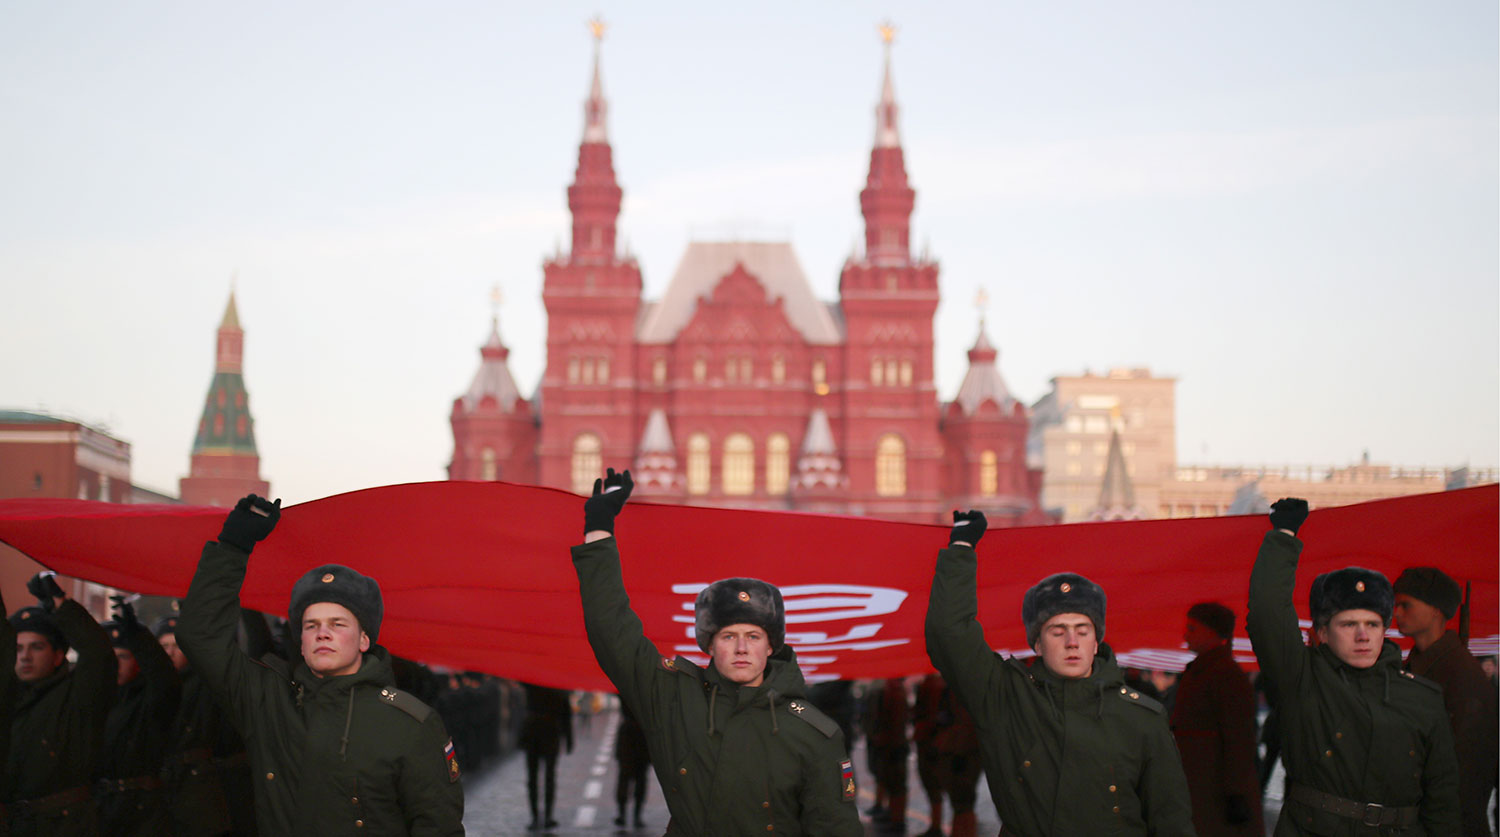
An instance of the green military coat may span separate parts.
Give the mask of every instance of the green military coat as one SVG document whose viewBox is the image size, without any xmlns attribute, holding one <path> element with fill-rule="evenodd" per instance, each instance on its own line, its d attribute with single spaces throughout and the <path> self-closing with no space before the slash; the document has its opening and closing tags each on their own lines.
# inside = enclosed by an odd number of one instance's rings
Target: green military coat
<svg viewBox="0 0 1500 837">
<path fill-rule="evenodd" d="M 358 673 L 320 679 L 299 659 L 295 665 L 251 660 L 236 644 L 240 589 L 249 556 L 232 547 L 211 542 L 206 545 L 180 616 L 176 639 L 191 663 L 216 692 L 244 737 L 253 772 L 258 829 L 262 834 L 331 837 L 335 835 L 462 835 L 463 794 L 442 719 L 414 697 L 395 689 L 387 653 L 377 645 L 365 654 Z"/>
<path fill-rule="evenodd" d="M 91 785 L 103 742 L 105 721 L 116 691 L 117 664 L 108 635 L 81 605 L 69 598 L 54 612 L 53 618 L 60 632 L 77 653 L 77 664 L 64 664 L 47 679 L 31 684 L 16 683 L 14 713 L 11 717 L 11 748 L 0 783 L 0 801 L 6 803 L 43 798 L 59 792 Z M 94 833 L 95 809 L 92 800 L 35 818 L 36 832 L 53 837 Z M 13 665 L 4 675 L 15 679 Z"/>
<path fill-rule="evenodd" d="M 1419 822 L 1403 831 L 1376 830 L 1293 799 L 1284 801 L 1275 835 L 1355 835 L 1359 834 L 1456 835 L 1459 829 L 1458 776 L 1453 744 L 1438 686 L 1401 670 L 1399 647 L 1387 639 L 1375 665 L 1361 670 L 1343 664 L 1326 645 L 1311 649 L 1304 643 L 1293 601 L 1296 567 L 1303 542 L 1276 529 L 1265 535 L 1251 575 L 1247 629 L 1261 668 L 1270 678 L 1281 725 L 1282 757 L 1289 785 L 1296 783 L 1355 802 L 1420 808 Z"/>
<path fill-rule="evenodd" d="M 169 744 L 163 774 L 172 814 L 173 832 L 176 837 L 216 837 L 231 829 L 230 812 L 219 765 L 214 760 L 214 748 L 221 735 L 221 726 L 229 725 L 198 672 L 189 665 L 180 675 L 182 688 L 178 711 L 173 720 L 168 737 Z"/>
<path fill-rule="evenodd" d="M 106 720 L 104 748 L 101 755 L 98 776 L 105 780 L 158 779 L 161 772 L 169 740 L 170 725 L 177 709 L 181 693 L 180 678 L 169 656 L 150 632 L 141 626 L 125 640 L 139 667 L 138 675 L 130 682 L 118 688 L 117 698 Z M 113 789 L 106 783 L 100 796 L 100 813 L 103 832 L 115 836 L 137 834 L 150 837 L 169 833 L 170 827 L 166 797 L 161 788 L 147 789 Z"/>
<path fill-rule="evenodd" d="M 853 777 L 839 726 L 805 699 L 802 676 L 791 647 L 784 646 L 772 655 L 761 687 L 740 686 L 722 678 L 714 667 L 701 667 L 682 657 L 664 658 L 644 635 L 642 623 L 629 606 L 614 537 L 572 548 L 572 556 L 579 579 L 586 629 L 598 662 L 644 729 L 652 762 L 672 817 L 667 834 L 685 837 L 774 834 L 813 837 L 856 837 L 864 833 L 855 810 Z"/>
<path fill-rule="evenodd" d="M 926 643 L 930 659 L 975 720 L 986 777 L 1005 833 L 1033 837 L 1079 835 L 1193 835 L 1188 790 L 1163 706 L 1128 688 L 1108 646 L 1101 643 L 1089 678 L 1059 679 L 1037 659 L 1002 658 L 989 647 L 977 617 L 977 558 L 972 547 L 952 546 L 939 552 L 926 619 Z"/>
</svg>

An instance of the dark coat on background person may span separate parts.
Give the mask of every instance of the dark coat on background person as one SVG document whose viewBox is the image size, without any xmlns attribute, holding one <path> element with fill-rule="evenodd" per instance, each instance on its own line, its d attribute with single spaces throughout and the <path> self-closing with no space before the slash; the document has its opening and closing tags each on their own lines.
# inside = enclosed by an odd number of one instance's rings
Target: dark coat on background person
<svg viewBox="0 0 1500 837">
<path fill-rule="evenodd" d="M 864 722 L 868 765 L 879 789 L 896 796 L 906 794 L 910 743 L 909 728 L 911 708 L 903 678 L 892 678 L 874 682 L 866 696 Z M 904 806 L 898 802 L 897 811 L 904 811 Z"/>
<path fill-rule="evenodd" d="M 236 644 L 236 623 L 248 554 L 234 547 L 212 542 L 206 544 L 186 600 L 182 604 L 177 636 L 182 651 L 223 702 L 244 736 L 254 777 L 258 826 L 261 834 L 321 837 L 343 834 L 415 835 L 462 835 L 463 795 L 441 718 L 423 703 L 395 688 L 387 653 L 373 644 L 355 674 L 324 678 L 314 675 L 300 659 L 293 665 L 272 657 L 252 661 Z"/>
<path fill-rule="evenodd" d="M 1089 677 L 1069 680 L 1055 675 L 1038 659 L 1002 658 L 990 648 L 977 617 L 977 558 L 972 547 L 954 545 L 939 552 L 925 625 L 926 647 L 935 666 L 976 721 L 986 779 L 1007 835 L 1193 835 L 1188 789 L 1162 706 L 1128 688 L 1110 648 L 1101 642 Z"/>
<path fill-rule="evenodd" d="M 1301 834 L 1340 835 L 1391 833 L 1362 827 L 1358 819 L 1344 817 L 1290 797 L 1295 784 L 1358 803 L 1419 808 L 1418 821 L 1400 833 L 1406 835 L 1455 835 L 1459 829 L 1458 776 L 1452 740 L 1438 686 L 1400 670 L 1400 648 L 1387 639 L 1375 665 L 1360 670 L 1342 663 L 1327 644 L 1310 649 L 1304 642 L 1293 601 L 1297 563 L 1303 542 L 1284 532 L 1274 529 L 1265 535 L 1250 578 L 1247 630 L 1263 672 L 1270 675 L 1281 726 L 1282 760 L 1286 769 L 1288 793 L 1274 832 L 1278 837 Z"/>
<path fill-rule="evenodd" d="M 933 674 L 924 678 L 918 686 L 913 708 L 913 742 L 916 748 L 918 776 L 933 803 L 934 823 L 939 825 L 942 799 L 946 793 L 956 816 L 973 811 L 977 796 L 977 783 L 981 770 L 978 732 L 972 717 L 940 676 Z"/>
<path fill-rule="evenodd" d="M 16 632 L 6 617 L 9 613 L 5 608 L 3 596 L 0 596 L 0 765 L 8 765 L 11 720 L 19 682 L 15 670 L 17 650 L 16 643 Z M 4 815 L 0 815 L 0 824 L 4 823 Z"/>
<path fill-rule="evenodd" d="M 520 744 L 525 751 L 533 755 L 546 758 L 555 758 L 559 753 L 561 742 L 565 741 L 570 753 L 574 744 L 569 691 L 530 684 L 525 684 L 527 708 L 520 735 Z M 478 690 L 474 689 L 474 697 L 478 699 Z M 477 704 L 474 712 L 477 721 L 478 709 Z"/>
<path fill-rule="evenodd" d="M 1257 748 L 1255 718 L 1256 704 L 1250 680 L 1234 660 L 1228 641 L 1189 662 L 1178 683 L 1171 725 L 1190 790 L 1194 824 L 1199 837 L 1262 837 L 1264 833 L 1256 759 Z"/>
<path fill-rule="evenodd" d="M 149 631 L 139 625 L 133 632 L 122 626 L 111 630 L 128 632 L 121 639 L 140 667 L 133 681 L 118 687 L 117 698 L 107 717 L 104 746 L 98 770 L 101 827 L 104 834 L 155 837 L 171 832 L 171 820 L 161 775 L 170 740 L 170 731 L 181 697 L 181 680 L 169 656 Z"/>
<path fill-rule="evenodd" d="M 35 683 L 15 683 L 16 695 L 11 724 L 11 748 L 0 783 L 0 802 L 6 805 L 12 837 L 37 833 L 53 837 L 94 834 L 97 827 L 97 809 L 91 798 L 28 815 L 14 804 L 24 800 L 41 800 L 64 791 L 90 790 L 104 739 L 105 722 L 116 691 L 117 662 L 107 633 L 82 606 L 69 598 L 52 613 L 51 618 L 78 658 L 76 664 L 63 663 L 50 677 Z M 3 674 L 16 680 L 14 666 Z"/>
<path fill-rule="evenodd" d="M 835 680 L 810 685 L 807 690 L 807 695 L 810 701 L 833 720 L 839 727 L 843 735 L 846 746 L 852 750 L 856 735 L 854 726 L 857 708 L 854 692 L 854 682 L 850 680 Z"/>
<path fill-rule="evenodd" d="M 702 668 L 683 657 L 663 658 L 644 633 L 642 623 L 630 608 L 614 537 L 572 547 L 588 637 L 600 666 L 639 719 L 648 740 L 651 759 L 672 817 L 666 834 L 678 837 L 780 834 L 814 837 L 857 837 L 864 833 L 854 806 L 855 787 L 842 736 L 836 724 L 804 698 L 804 682 L 792 648 L 783 644 L 770 658 L 760 687 L 740 686 L 722 677 L 712 665 Z"/>
<path fill-rule="evenodd" d="M 173 834 L 177 837 L 206 837 L 231 831 L 230 810 L 214 747 L 219 739 L 221 726 L 229 726 L 202 677 L 190 666 L 180 673 L 182 691 L 178 711 L 172 722 L 163 774 L 173 820 Z"/>
<path fill-rule="evenodd" d="M 1468 837 L 1489 837 L 1488 801 L 1496 783 L 1498 758 L 1496 690 L 1480 665 L 1459 640 L 1457 633 L 1450 630 L 1425 651 L 1411 650 L 1404 665 L 1408 671 L 1436 682 L 1443 688 L 1443 697 L 1453 735 L 1459 770 L 1460 799 L 1464 834 Z"/>
</svg>

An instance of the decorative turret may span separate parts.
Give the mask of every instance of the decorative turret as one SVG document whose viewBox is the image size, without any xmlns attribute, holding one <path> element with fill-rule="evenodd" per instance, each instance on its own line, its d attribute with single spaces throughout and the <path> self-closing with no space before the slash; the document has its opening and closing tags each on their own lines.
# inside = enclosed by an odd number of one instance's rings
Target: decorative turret
<svg viewBox="0 0 1500 837">
<path fill-rule="evenodd" d="M 537 434 L 536 421 L 529 403 L 521 396 L 507 363 L 509 351 L 502 341 L 498 327 L 498 311 L 502 298 L 498 285 L 492 292 L 492 320 L 489 338 L 480 348 L 481 362 L 466 392 L 453 402 L 450 419 L 454 440 L 454 455 L 449 467 L 449 478 L 459 480 L 505 480 L 515 482 L 535 481 L 534 447 Z"/>
<path fill-rule="evenodd" d="M 1141 520 L 1145 518 L 1145 514 L 1136 503 L 1134 488 L 1125 459 L 1116 415 L 1116 425 L 1112 428 L 1105 473 L 1098 502 L 1087 518 L 1091 521 Z"/>
<path fill-rule="evenodd" d="M 681 492 L 684 478 L 678 470 L 675 449 L 666 414 L 662 408 L 655 408 L 650 412 L 635 459 L 634 479 L 638 490 L 647 495 L 657 495 Z"/>
<path fill-rule="evenodd" d="M 997 365 L 998 352 L 991 343 L 986 332 L 984 316 L 980 315 L 979 334 L 973 347 L 968 351 L 969 367 L 957 393 L 954 402 L 965 415 L 973 415 L 984 403 L 991 403 L 1002 412 L 1019 411 L 1024 417 L 1024 408 L 1010 394 Z M 988 299 L 987 294 L 981 290 L 977 301 L 982 310 Z"/>
<path fill-rule="evenodd" d="M 259 460 L 243 373 L 243 333 L 238 316 L 233 288 L 216 336 L 215 370 L 204 405 L 192 451 L 189 475 L 180 481 L 179 489 L 183 502 L 194 505 L 231 506 L 248 493 L 269 494 L 269 483 L 261 479 L 258 472 Z"/>
</svg>

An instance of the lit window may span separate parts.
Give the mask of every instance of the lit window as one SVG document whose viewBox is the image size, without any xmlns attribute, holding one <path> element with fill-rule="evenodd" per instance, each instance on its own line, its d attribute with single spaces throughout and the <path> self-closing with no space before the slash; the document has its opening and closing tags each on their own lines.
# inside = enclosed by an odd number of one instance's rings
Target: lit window
<svg viewBox="0 0 1500 837">
<path fill-rule="evenodd" d="M 594 377 L 594 367 L 592 358 L 584 358 L 581 364 L 581 383 L 587 385 L 593 383 Z"/>
<path fill-rule="evenodd" d="M 704 382 L 706 378 L 706 359 L 699 357 L 694 360 L 693 367 L 693 377 L 695 382 L 700 383 Z"/>
<path fill-rule="evenodd" d="M 599 358 L 597 365 L 597 379 L 599 383 L 603 384 L 608 382 L 609 378 L 609 362 L 607 358 Z"/>
<path fill-rule="evenodd" d="M 903 496 L 906 492 L 905 453 L 905 443 L 895 434 L 888 434 L 881 437 L 877 443 L 876 460 L 876 491 L 879 496 Z"/>
<path fill-rule="evenodd" d="M 1067 432 L 1076 433 L 1082 432 L 1083 428 L 1082 416 L 1072 415 L 1067 418 L 1065 425 Z"/>
<path fill-rule="evenodd" d="M 726 359 L 725 366 L 725 372 L 724 376 L 727 381 L 732 382 L 736 380 L 737 368 L 737 362 L 735 358 L 731 357 Z"/>
<path fill-rule="evenodd" d="M 1100 434 L 1109 432 L 1109 426 L 1108 417 L 1103 415 L 1090 415 L 1084 417 L 1084 432 L 1094 434 Z"/>
<path fill-rule="evenodd" d="M 1122 442 L 1122 452 L 1124 456 L 1129 457 L 1133 456 L 1135 453 L 1135 442 Z"/>
<path fill-rule="evenodd" d="M 591 433 L 583 433 L 576 437 L 572 447 L 571 478 L 573 492 L 581 494 L 589 494 L 592 490 L 593 482 L 601 475 L 602 463 L 602 447 L 599 437 Z"/>
<path fill-rule="evenodd" d="M 1081 475 L 1081 464 L 1076 461 L 1071 461 L 1066 464 L 1066 473 L 1070 476 L 1077 476 Z"/>
<path fill-rule="evenodd" d="M 689 494 L 707 494 L 710 487 L 710 444 L 706 434 L 698 433 L 690 437 L 688 443 L 687 480 L 687 490 Z"/>
<path fill-rule="evenodd" d="M 893 386 L 897 384 L 898 379 L 898 365 L 896 359 L 891 359 L 886 362 L 886 379 L 889 384 Z"/>
<path fill-rule="evenodd" d="M 665 384 L 667 372 L 667 364 L 665 358 L 656 358 L 653 364 L 652 375 L 654 383 L 659 386 Z"/>
<path fill-rule="evenodd" d="M 727 495 L 745 495 L 753 493 L 755 480 L 754 465 L 754 444 L 748 435 L 737 433 L 727 437 L 724 443 L 722 473 L 723 492 Z"/>
<path fill-rule="evenodd" d="M 753 366 L 752 361 L 748 356 L 740 359 L 740 377 L 743 382 L 750 383 L 753 379 Z"/>
<path fill-rule="evenodd" d="M 911 386 L 913 379 L 913 368 L 910 360 L 902 360 L 900 368 L 900 384 L 903 386 Z"/>
<path fill-rule="evenodd" d="M 1093 454 L 1101 456 L 1108 454 L 1108 444 L 1104 442 L 1095 442 L 1093 446 Z"/>
<path fill-rule="evenodd" d="M 576 384 L 579 380 L 579 360 L 575 357 L 568 360 L 567 371 L 567 379 L 569 384 Z"/>
<path fill-rule="evenodd" d="M 1105 463 L 1100 462 L 1095 464 L 1093 470 L 1094 476 L 1103 476 L 1105 469 Z"/>
<path fill-rule="evenodd" d="M 495 452 L 492 448 L 486 447 L 481 451 L 481 458 L 480 479 L 486 481 L 492 481 L 496 479 L 497 472 L 496 463 L 496 456 Z"/>
<path fill-rule="evenodd" d="M 875 386 L 879 386 L 883 384 L 883 363 L 878 357 L 872 361 L 871 372 L 871 384 Z"/>
<path fill-rule="evenodd" d="M 1075 440 L 1066 442 L 1066 452 L 1068 455 L 1075 456 L 1081 454 L 1082 447 L 1081 442 Z"/>
<path fill-rule="evenodd" d="M 772 377 L 773 383 L 780 384 L 784 382 L 785 378 L 785 362 L 783 357 L 779 354 L 773 357 L 772 364 Z"/>
<path fill-rule="evenodd" d="M 998 469 L 996 456 L 994 450 L 986 450 L 981 453 L 980 464 L 980 494 L 987 497 L 995 496 L 998 491 Z"/>
<path fill-rule="evenodd" d="M 778 495 L 786 492 L 789 484 L 789 438 L 784 434 L 771 434 L 767 442 L 766 475 L 766 489 L 769 494 Z"/>
</svg>

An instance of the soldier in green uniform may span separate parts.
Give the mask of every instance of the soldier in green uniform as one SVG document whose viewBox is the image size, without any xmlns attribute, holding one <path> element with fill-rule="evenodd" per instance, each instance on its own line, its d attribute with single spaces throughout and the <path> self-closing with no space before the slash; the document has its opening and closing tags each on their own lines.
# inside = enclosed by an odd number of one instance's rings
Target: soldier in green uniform
<svg viewBox="0 0 1500 837">
<path fill-rule="evenodd" d="M 288 665 L 271 656 L 253 661 L 236 644 L 240 589 L 253 545 L 270 534 L 280 516 L 280 506 L 251 495 L 241 500 L 227 517 L 218 541 L 206 544 L 178 622 L 176 639 L 191 663 L 222 701 L 245 738 L 254 777 L 258 829 L 266 835 L 462 835 L 463 794 L 448 737 L 439 716 L 422 702 L 395 687 L 388 653 L 376 644 L 384 608 L 377 582 L 347 567 L 329 564 L 311 570 L 293 586 L 288 622 L 300 628 L 301 658 Z"/>
<path fill-rule="evenodd" d="M 15 630 L 8 619 L 0 620 L 0 764 L 8 764 L 10 736 L 10 724 L 7 722 L 12 716 L 17 688 L 19 682 L 15 676 L 15 667 L 17 648 Z M 3 596 L 0 594 L 0 614 L 6 614 Z M 0 824 L 7 820 L 4 810 L 0 808 Z"/>
<path fill-rule="evenodd" d="M 1038 656 L 1026 659 L 999 657 L 988 644 L 978 619 L 976 546 L 988 525 L 981 511 L 955 512 L 949 546 L 938 555 L 925 626 L 927 650 L 932 662 L 974 719 L 980 739 L 980 756 L 1005 835 L 1193 835 L 1188 788 L 1162 705 L 1127 686 L 1111 650 L 1104 642 L 1106 598 L 1102 589 L 1081 575 L 1061 573 L 1046 577 L 1027 591 L 1021 607 L 1029 644 Z"/>
<path fill-rule="evenodd" d="M 103 833 L 116 837 L 157 837 L 171 832 L 171 823 L 161 773 L 168 743 L 170 724 L 177 710 L 181 692 L 180 679 L 167 654 L 136 616 L 133 605 L 118 595 L 112 597 L 118 618 L 103 625 L 110 636 L 118 663 L 117 697 L 106 720 L 105 743 L 100 761 L 97 794 Z"/>
<path fill-rule="evenodd" d="M 181 696 L 177 712 L 166 736 L 167 748 L 162 775 L 169 804 L 173 837 L 217 837 L 233 830 L 229 806 L 214 748 L 226 734 L 237 742 L 238 737 L 195 668 L 189 665 L 176 640 L 178 617 L 169 615 L 159 619 L 153 626 L 157 639 L 178 673 L 181 685 Z M 244 752 L 241 741 L 237 752 Z"/>
<path fill-rule="evenodd" d="M 1309 514 L 1306 500 L 1282 498 L 1270 507 L 1271 530 L 1265 534 L 1250 579 L 1247 629 L 1262 670 L 1270 677 L 1281 719 L 1282 758 L 1287 774 L 1285 799 L 1275 831 L 1276 835 L 1457 835 L 1460 827 L 1457 766 L 1439 686 L 1402 669 L 1399 646 L 1383 637 L 1394 607 L 1391 584 L 1379 572 L 1351 566 L 1315 578 L 1310 595 L 1311 622 L 1320 644 L 1311 648 L 1304 643 L 1293 602 L 1296 569 L 1303 542 L 1295 536 Z"/>
<path fill-rule="evenodd" d="M 4 807 L 11 837 L 93 835 L 98 829 L 97 810 L 89 792 L 103 741 L 105 720 L 115 694 L 117 665 L 107 634 L 82 606 L 68 598 L 50 573 L 38 573 L 27 586 L 43 605 L 21 609 L 9 618 L 16 635 L 16 664 L 7 675 L 18 681 L 10 724 L 11 746 L 0 783 L 0 802 Z M 77 664 L 69 664 L 65 656 L 70 646 L 77 650 Z"/>
<path fill-rule="evenodd" d="M 618 475 L 611 468 L 585 504 L 585 543 L 572 548 L 588 637 L 601 667 L 640 722 L 671 815 L 666 834 L 676 837 L 767 834 L 848 837 L 864 834 L 855 807 L 853 772 L 838 725 L 804 698 L 804 681 L 793 650 L 784 643 L 785 615 L 780 590 L 764 581 L 740 578 L 719 580 L 699 593 L 695 609 L 695 635 L 712 664 L 705 669 L 682 657 L 662 657 L 644 632 L 626 594 L 613 528 L 633 485 L 628 471 Z"/>
</svg>

